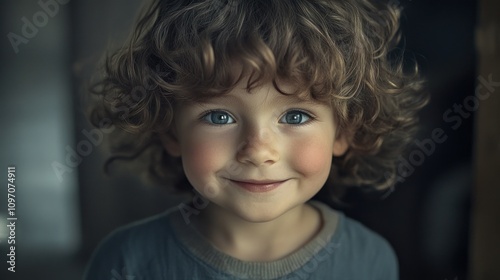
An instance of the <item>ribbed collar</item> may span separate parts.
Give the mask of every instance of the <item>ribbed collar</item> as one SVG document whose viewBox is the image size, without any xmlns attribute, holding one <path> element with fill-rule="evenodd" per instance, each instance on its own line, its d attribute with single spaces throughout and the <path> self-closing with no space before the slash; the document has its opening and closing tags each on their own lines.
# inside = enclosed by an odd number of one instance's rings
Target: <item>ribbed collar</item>
<svg viewBox="0 0 500 280">
<path fill-rule="evenodd" d="M 311 200 L 308 203 L 320 211 L 322 219 L 322 227 L 317 235 L 304 246 L 293 253 L 285 257 L 278 260 L 267 262 L 252 262 L 242 261 L 220 251 L 216 248 L 207 240 L 193 227 L 186 224 L 179 210 L 171 212 L 169 221 L 177 238 L 184 247 L 196 257 L 218 270 L 223 271 L 236 277 L 246 279 L 252 279 L 256 277 L 260 279 L 270 279 L 282 277 L 298 269 L 308 262 L 312 257 L 326 246 L 333 238 L 339 240 L 338 234 L 333 234 L 342 226 L 344 218 L 343 214 L 335 211 L 328 206 L 320 202 Z"/>
</svg>

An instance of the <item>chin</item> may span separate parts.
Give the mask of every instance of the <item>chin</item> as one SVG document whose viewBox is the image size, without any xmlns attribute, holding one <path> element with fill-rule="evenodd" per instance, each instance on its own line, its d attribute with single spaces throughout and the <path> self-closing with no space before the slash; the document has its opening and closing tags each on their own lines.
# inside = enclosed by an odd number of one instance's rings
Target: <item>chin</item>
<svg viewBox="0 0 500 280">
<path fill-rule="evenodd" d="M 235 209 L 234 213 L 240 217 L 242 219 L 248 222 L 259 223 L 263 223 L 272 221 L 278 218 L 286 212 L 287 211 L 282 211 L 279 209 L 273 208 L 275 209 L 253 209 L 249 208 L 251 209 Z"/>
</svg>

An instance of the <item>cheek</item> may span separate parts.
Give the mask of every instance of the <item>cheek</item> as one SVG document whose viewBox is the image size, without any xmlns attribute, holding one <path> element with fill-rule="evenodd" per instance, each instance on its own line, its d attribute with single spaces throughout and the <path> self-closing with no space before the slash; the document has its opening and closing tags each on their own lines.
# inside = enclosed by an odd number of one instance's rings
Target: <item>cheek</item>
<svg viewBox="0 0 500 280">
<path fill-rule="evenodd" d="M 206 138 L 208 137 L 190 137 L 195 140 L 187 141 L 182 148 L 182 158 L 185 174 L 191 180 L 202 180 L 206 179 L 218 170 L 224 166 L 224 164 L 227 152 L 227 148 L 222 141 L 212 140 Z"/>
<path fill-rule="evenodd" d="M 332 153 L 331 149 L 332 145 L 327 143 L 326 139 L 310 139 L 310 138 L 294 142 L 293 147 L 289 150 L 294 151 L 292 155 L 294 168 L 303 175 L 307 177 L 318 176 L 326 179 L 330 171 L 332 157 Z"/>
</svg>

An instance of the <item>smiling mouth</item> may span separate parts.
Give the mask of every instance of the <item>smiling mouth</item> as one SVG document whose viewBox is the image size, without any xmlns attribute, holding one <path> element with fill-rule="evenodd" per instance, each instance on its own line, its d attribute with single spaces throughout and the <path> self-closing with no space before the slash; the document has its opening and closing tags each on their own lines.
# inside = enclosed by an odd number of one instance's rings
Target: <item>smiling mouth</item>
<svg viewBox="0 0 500 280">
<path fill-rule="evenodd" d="M 231 182 L 240 187 L 248 191 L 256 193 L 268 192 L 277 188 L 287 181 L 288 180 L 233 180 L 229 179 Z"/>
</svg>

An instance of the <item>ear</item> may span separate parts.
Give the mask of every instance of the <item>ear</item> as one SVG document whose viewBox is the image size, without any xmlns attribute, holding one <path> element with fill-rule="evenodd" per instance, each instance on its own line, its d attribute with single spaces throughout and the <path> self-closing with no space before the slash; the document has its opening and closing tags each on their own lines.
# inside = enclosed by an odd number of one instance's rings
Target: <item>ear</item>
<svg viewBox="0 0 500 280">
<path fill-rule="evenodd" d="M 169 131 L 165 133 L 160 135 L 160 139 L 162 143 L 163 146 L 169 155 L 173 157 L 180 157 L 181 155 L 181 149 L 177 136 L 172 132 L 174 131 L 170 130 Z"/>
<path fill-rule="evenodd" d="M 344 155 L 347 150 L 348 150 L 349 146 L 348 142 L 345 136 L 343 135 L 338 135 L 334 141 L 333 148 L 333 155 L 336 156 L 340 156 Z"/>
</svg>

